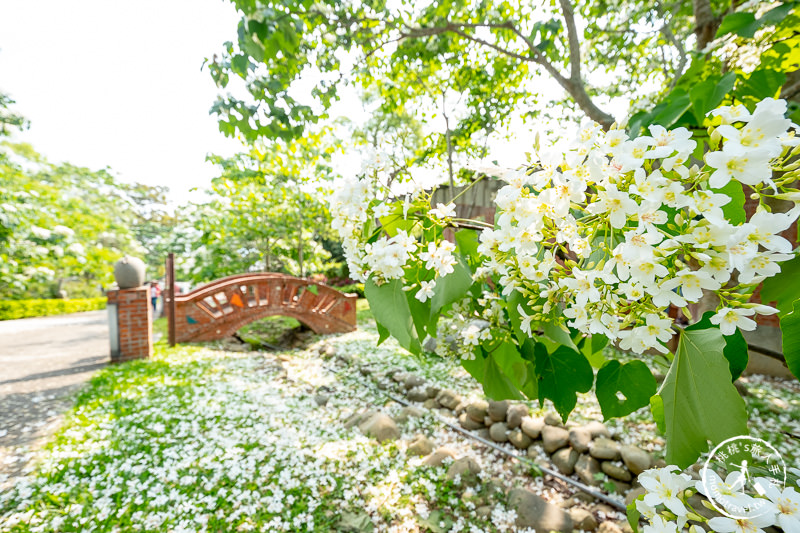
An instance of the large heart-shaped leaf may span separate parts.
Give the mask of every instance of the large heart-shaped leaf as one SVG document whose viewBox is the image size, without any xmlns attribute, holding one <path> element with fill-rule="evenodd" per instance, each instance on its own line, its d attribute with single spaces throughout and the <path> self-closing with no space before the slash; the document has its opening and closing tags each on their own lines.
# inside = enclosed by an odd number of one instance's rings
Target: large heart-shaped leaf
<svg viewBox="0 0 800 533">
<path fill-rule="evenodd" d="M 591 365 L 581 353 L 562 345 L 555 349 L 554 353 L 548 354 L 547 350 L 541 343 L 537 343 L 535 350 L 535 370 L 539 380 L 539 400 L 543 403 L 545 398 L 549 398 L 565 422 L 577 403 L 577 393 L 588 392 L 591 388 L 594 380 L 594 376 Z"/>
<path fill-rule="evenodd" d="M 657 383 L 650 370 L 642 361 L 632 361 L 623 365 L 618 361 L 610 360 L 597 372 L 596 389 L 596 395 L 605 419 L 625 416 L 649 404 L 651 396 L 655 395 L 657 388 Z"/>
<path fill-rule="evenodd" d="M 728 361 L 731 374 L 734 381 L 740 376 L 747 366 L 749 358 L 747 343 L 741 331 L 737 329 L 732 335 L 724 336 L 725 344 L 723 351 L 723 355 Z M 714 315 L 713 310 L 705 313 L 700 321 L 686 328 L 687 330 L 718 329 L 720 328 L 710 323 L 710 318 Z"/>
<path fill-rule="evenodd" d="M 369 279 L 365 284 L 365 295 L 369 302 L 371 311 L 376 321 L 382 325 L 398 342 L 406 350 L 417 355 L 421 353 L 421 346 L 410 310 L 408 299 L 401 280 L 392 280 L 379 286 L 375 283 L 373 279 Z"/>
<path fill-rule="evenodd" d="M 747 433 L 747 417 L 744 402 L 732 382 L 728 363 L 723 354 L 725 339 L 718 329 L 708 328 L 700 330 L 684 330 L 681 334 L 679 345 L 669 371 L 658 393 L 663 404 L 664 427 L 667 439 L 666 462 L 684 468 L 694 463 L 700 455 L 708 450 L 708 440 L 716 444 L 728 438 Z"/>
</svg>

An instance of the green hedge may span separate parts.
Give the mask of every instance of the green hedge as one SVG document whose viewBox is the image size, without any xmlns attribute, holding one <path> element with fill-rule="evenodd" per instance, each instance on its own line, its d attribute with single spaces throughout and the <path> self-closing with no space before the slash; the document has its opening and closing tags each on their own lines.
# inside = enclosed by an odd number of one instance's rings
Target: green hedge
<svg viewBox="0 0 800 533">
<path fill-rule="evenodd" d="M 354 293 L 358 294 L 359 298 L 365 298 L 364 291 L 364 284 L 360 283 L 354 283 L 356 284 L 345 285 L 334 288 L 344 293 Z"/>
<path fill-rule="evenodd" d="M 68 314 L 72 313 L 105 309 L 107 300 L 104 296 L 99 298 L 77 299 L 64 300 L 58 299 L 1 300 L 0 301 L 0 320 L 9 320 L 32 317 Z"/>
</svg>

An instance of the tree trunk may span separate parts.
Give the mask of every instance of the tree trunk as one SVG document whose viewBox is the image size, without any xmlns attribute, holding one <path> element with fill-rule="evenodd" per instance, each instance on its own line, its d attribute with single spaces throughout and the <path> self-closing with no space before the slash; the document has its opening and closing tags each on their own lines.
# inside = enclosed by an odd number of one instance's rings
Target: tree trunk
<svg viewBox="0 0 800 533">
<path fill-rule="evenodd" d="M 693 0 L 693 11 L 696 23 L 694 32 L 697 40 L 696 45 L 696 50 L 701 51 L 713 40 L 719 26 L 719 19 L 715 16 L 711 6 L 710 0 Z"/>
<path fill-rule="evenodd" d="M 452 201 L 455 194 L 455 192 L 453 162 L 453 150 L 451 140 L 451 131 L 449 122 L 449 118 L 446 111 L 445 92 L 442 92 L 442 112 L 446 127 L 446 133 L 445 131 L 447 154 L 448 171 L 450 190 L 449 188 L 448 200 Z"/>
<path fill-rule="evenodd" d="M 299 221 L 298 244 L 298 255 L 299 273 L 299 277 L 305 277 L 304 266 L 304 261 L 303 238 L 302 234 L 303 228 L 303 223 L 302 212 L 300 212 Z"/>
</svg>

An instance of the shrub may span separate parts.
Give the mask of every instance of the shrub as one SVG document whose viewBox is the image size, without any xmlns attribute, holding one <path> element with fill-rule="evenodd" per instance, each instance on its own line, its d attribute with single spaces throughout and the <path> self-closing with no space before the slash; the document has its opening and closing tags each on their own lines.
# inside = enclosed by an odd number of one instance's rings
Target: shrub
<svg viewBox="0 0 800 533">
<path fill-rule="evenodd" d="M 364 283 L 353 283 L 351 284 L 334 287 L 338 290 L 344 293 L 356 293 L 359 298 L 365 298 L 364 291 Z"/>
<path fill-rule="evenodd" d="M 57 299 L 0 300 L 0 320 L 9 320 L 32 317 L 57 315 L 105 309 L 107 300 L 104 296 L 98 298 L 76 299 L 67 300 Z"/>
</svg>

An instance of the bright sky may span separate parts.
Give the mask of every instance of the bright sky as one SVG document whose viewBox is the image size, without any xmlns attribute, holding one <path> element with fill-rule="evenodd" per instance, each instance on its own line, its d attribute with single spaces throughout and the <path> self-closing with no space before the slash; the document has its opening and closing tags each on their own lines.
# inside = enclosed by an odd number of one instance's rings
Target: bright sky
<svg viewBox="0 0 800 533">
<path fill-rule="evenodd" d="M 0 4 L 0 89 L 18 102 L 14 109 L 31 120 L 31 129 L 14 138 L 30 143 L 51 161 L 66 161 L 95 169 L 109 166 L 122 180 L 167 185 L 174 192 L 173 201 L 184 201 L 190 188 L 205 186 L 214 175 L 214 167 L 204 161 L 207 153 L 232 154 L 240 144 L 219 134 L 216 119 L 207 113 L 218 92 L 207 70 L 201 70 L 203 59 L 221 51 L 223 42 L 235 39 L 238 17 L 234 6 L 222 0 L 139 0 L 131 3 L 114 0 L 3 0 Z"/>
</svg>

